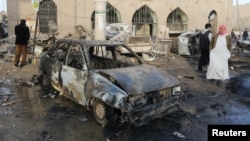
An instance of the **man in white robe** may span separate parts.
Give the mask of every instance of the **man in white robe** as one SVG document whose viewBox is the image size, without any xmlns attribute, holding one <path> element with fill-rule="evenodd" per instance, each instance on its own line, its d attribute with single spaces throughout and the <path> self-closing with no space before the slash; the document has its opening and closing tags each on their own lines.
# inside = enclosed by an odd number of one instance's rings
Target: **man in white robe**
<svg viewBox="0 0 250 141">
<path fill-rule="evenodd" d="M 206 76 L 208 78 L 206 79 L 219 80 L 225 80 L 230 78 L 229 75 L 228 59 L 230 58 L 231 54 L 230 52 L 231 48 L 231 36 L 227 34 L 227 29 L 225 25 L 220 25 L 219 27 L 219 31 L 212 39 L 210 46 L 210 60 Z"/>
</svg>

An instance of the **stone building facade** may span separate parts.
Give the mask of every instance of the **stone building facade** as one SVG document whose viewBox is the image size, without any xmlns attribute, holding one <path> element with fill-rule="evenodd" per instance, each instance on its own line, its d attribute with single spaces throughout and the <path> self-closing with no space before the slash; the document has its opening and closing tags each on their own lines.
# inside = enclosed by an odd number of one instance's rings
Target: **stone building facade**
<svg viewBox="0 0 250 141">
<path fill-rule="evenodd" d="M 246 27 L 249 31 L 250 29 L 250 16 L 249 12 L 247 12 L 250 8 L 250 4 L 248 4 L 250 3 L 236 6 L 233 7 L 232 18 L 233 19 L 232 22 L 232 28 L 236 30 L 236 31 L 240 31 L 243 32 L 243 31 Z"/>
<path fill-rule="evenodd" d="M 231 29 L 233 21 L 232 23 L 233 0 L 108 0 L 106 12 L 106 23 L 114 23 L 119 22 L 135 26 L 137 36 L 138 34 L 148 34 L 152 36 L 157 36 L 166 28 L 170 34 L 177 34 L 191 30 L 202 29 L 204 28 L 205 23 L 209 22 L 214 25 L 214 31 L 216 31 L 219 24 L 224 23 Z M 50 2 L 51 5 L 44 5 L 45 10 L 40 14 L 43 20 L 40 19 L 38 31 L 46 31 L 46 27 L 49 19 L 52 18 L 58 26 L 58 31 L 61 36 L 68 34 L 72 30 L 75 25 L 81 25 L 87 29 L 90 30 L 94 29 L 95 17 L 95 0 L 45 0 Z M 13 34 L 13 27 L 17 24 L 20 19 L 27 19 L 28 23 L 33 30 L 38 12 L 31 6 L 31 0 L 7 0 L 7 6 L 9 35 Z M 54 11 L 52 14 L 49 12 Z"/>
</svg>

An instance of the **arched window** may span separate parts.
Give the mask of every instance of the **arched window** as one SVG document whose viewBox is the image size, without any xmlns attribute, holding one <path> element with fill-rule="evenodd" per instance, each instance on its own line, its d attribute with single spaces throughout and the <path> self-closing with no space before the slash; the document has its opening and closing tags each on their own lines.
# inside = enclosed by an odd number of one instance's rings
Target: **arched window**
<svg viewBox="0 0 250 141">
<path fill-rule="evenodd" d="M 157 25 L 156 18 L 157 20 L 155 13 L 146 5 L 144 5 L 144 6 L 137 10 L 134 14 L 132 20 L 132 25 L 134 25 L 136 30 L 136 35 L 152 35 L 150 36 L 156 35 Z"/>
<path fill-rule="evenodd" d="M 188 19 L 186 15 L 180 8 L 177 8 L 171 12 L 167 18 L 167 27 L 169 28 L 170 32 L 178 32 L 176 33 L 186 31 L 188 28 Z"/>
<path fill-rule="evenodd" d="M 117 9 L 108 3 L 107 2 L 106 11 L 107 9 L 106 18 L 106 22 L 109 23 L 114 23 L 121 22 L 120 19 L 121 21 L 120 16 L 120 14 Z"/>
<path fill-rule="evenodd" d="M 53 1 L 51 0 L 44 0 L 40 2 L 39 11 L 39 29 L 41 33 L 50 33 L 50 30 L 49 23 L 53 22 L 53 23 L 57 25 L 57 7 Z"/>
<path fill-rule="evenodd" d="M 107 3 L 106 8 L 106 22 L 109 23 L 117 23 L 121 22 L 121 17 L 119 12 L 116 8 L 111 5 L 112 4 Z M 95 27 L 95 10 L 92 14 L 91 18 L 92 28 L 93 30 Z"/>
</svg>

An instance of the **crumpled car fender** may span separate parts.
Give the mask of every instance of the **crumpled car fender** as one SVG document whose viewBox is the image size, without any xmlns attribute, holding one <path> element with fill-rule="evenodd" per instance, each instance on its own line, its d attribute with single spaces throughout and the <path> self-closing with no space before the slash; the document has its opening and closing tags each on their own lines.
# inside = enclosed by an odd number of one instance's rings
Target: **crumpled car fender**
<svg viewBox="0 0 250 141">
<path fill-rule="evenodd" d="M 88 81 L 86 85 L 86 94 L 90 95 L 89 96 L 89 100 L 94 97 L 99 99 L 111 107 L 118 109 L 123 109 L 126 108 L 122 106 L 124 106 L 126 97 L 128 96 L 126 92 L 121 89 L 106 78 L 99 74 L 93 71 L 90 71 Z"/>
</svg>

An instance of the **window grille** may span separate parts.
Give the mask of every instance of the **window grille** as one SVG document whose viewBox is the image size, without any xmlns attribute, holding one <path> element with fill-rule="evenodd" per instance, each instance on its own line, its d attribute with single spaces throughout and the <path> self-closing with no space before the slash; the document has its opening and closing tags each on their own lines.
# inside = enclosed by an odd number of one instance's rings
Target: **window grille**
<svg viewBox="0 0 250 141">
<path fill-rule="evenodd" d="M 176 9 L 170 13 L 167 19 L 167 27 L 169 27 L 169 30 L 172 31 L 181 31 L 179 32 L 187 30 L 187 17 L 183 11 L 180 9 L 178 8 Z"/>
<path fill-rule="evenodd" d="M 141 36 L 146 36 L 144 35 L 148 36 L 148 35 L 152 36 L 153 35 L 152 31 L 153 33 L 153 28 L 157 26 L 157 23 L 154 23 L 153 18 L 152 18 L 155 14 L 153 12 L 149 7 L 145 5 L 145 6 L 142 7 L 136 11 L 133 17 L 132 21 L 132 25 L 136 26 L 135 27 L 135 29 L 136 35 Z"/>
<path fill-rule="evenodd" d="M 147 6 L 143 6 L 143 7 L 136 11 L 133 17 L 132 22 L 135 23 L 151 23 L 151 24 L 153 23 L 152 14 L 152 10 Z"/>
<path fill-rule="evenodd" d="M 107 2 L 106 9 L 106 22 L 109 23 L 119 23 L 120 21 L 119 17 L 118 19 L 119 13 L 119 11 L 111 5 L 108 3 Z M 93 30 L 95 27 L 95 11 L 94 11 L 91 17 L 92 27 Z"/>
<path fill-rule="evenodd" d="M 57 7 L 53 1 L 49 0 L 45 0 L 41 2 L 40 1 L 39 10 L 39 28 L 41 33 L 48 33 L 50 32 L 49 25 L 48 26 L 49 22 L 50 21 L 54 21 L 54 22 L 57 26 Z"/>
<path fill-rule="evenodd" d="M 120 22 L 117 15 L 118 15 L 117 12 L 118 14 L 118 10 L 108 3 L 107 2 L 106 11 L 107 9 L 106 18 L 106 22 L 109 23 L 115 23 Z"/>
</svg>

